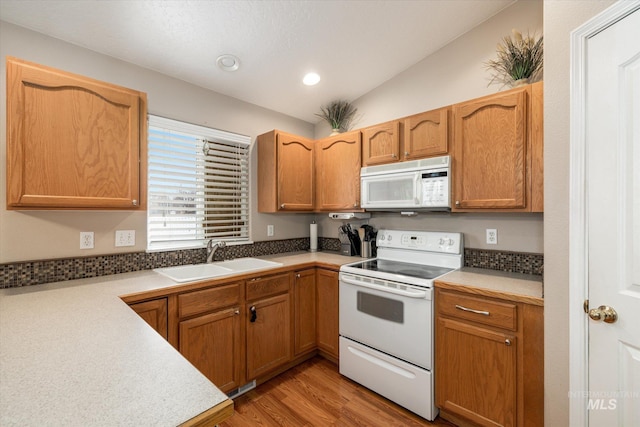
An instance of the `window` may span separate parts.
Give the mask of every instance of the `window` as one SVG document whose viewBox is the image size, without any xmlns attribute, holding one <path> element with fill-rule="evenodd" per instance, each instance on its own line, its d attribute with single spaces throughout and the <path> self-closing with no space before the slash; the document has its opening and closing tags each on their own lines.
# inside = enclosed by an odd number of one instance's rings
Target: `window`
<svg viewBox="0 0 640 427">
<path fill-rule="evenodd" d="M 149 116 L 148 149 L 148 174 L 147 249 L 154 250 L 201 247 L 210 239 L 223 240 L 227 242 L 249 242 L 249 137 L 154 116 Z"/>
</svg>

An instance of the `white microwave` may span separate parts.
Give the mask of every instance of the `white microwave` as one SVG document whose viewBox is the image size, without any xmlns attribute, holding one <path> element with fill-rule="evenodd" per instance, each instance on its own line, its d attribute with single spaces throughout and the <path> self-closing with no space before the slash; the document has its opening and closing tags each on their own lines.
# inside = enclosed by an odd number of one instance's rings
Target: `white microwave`
<svg viewBox="0 0 640 427">
<path fill-rule="evenodd" d="M 361 207 L 367 210 L 389 211 L 409 209 L 414 210 L 428 210 L 443 211 L 450 210 L 450 156 L 442 156 L 424 159 L 361 168 Z"/>
</svg>

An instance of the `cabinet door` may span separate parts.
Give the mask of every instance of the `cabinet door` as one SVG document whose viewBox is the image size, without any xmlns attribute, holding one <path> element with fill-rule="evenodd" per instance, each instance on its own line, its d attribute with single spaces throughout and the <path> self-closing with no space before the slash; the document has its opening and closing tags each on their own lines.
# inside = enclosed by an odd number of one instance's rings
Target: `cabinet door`
<svg viewBox="0 0 640 427">
<path fill-rule="evenodd" d="M 339 289 L 338 272 L 318 268 L 316 281 L 317 291 L 317 312 L 318 316 L 317 333 L 317 337 L 318 347 L 332 356 L 338 359 L 339 355 Z"/>
<path fill-rule="evenodd" d="M 355 131 L 327 138 L 317 142 L 316 149 L 317 168 L 316 181 L 316 200 L 317 210 L 328 211 L 350 210 L 359 209 L 360 203 L 361 136 L 359 131 Z"/>
<path fill-rule="evenodd" d="M 399 161 L 400 144 L 399 143 L 399 121 L 393 121 L 366 128 L 362 130 L 362 166 L 369 166 L 394 162 Z"/>
<path fill-rule="evenodd" d="M 140 182 L 144 178 L 140 172 L 141 151 L 146 147 L 146 94 L 9 57 L 7 63 L 7 207 L 16 209 L 29 208 L 91 208 L 140 209 L 144 203 Z"/>
<path fill-rule="evenodd" d="M 516 338 L 496 331 L 449 319 L 441 318 L 437 320 L 436 349 L 436 403 L 442 410 L 465 418 L 482 426 L 514 426 L 516 421 L 516 364 L 517 346 Z"/>
<path fill-rule="evenodd" d="M 294 291 L 294 311 L 295 315 L 294 324 L 294 348 L 295 356 L 316 348 L 316 274 L 314 268 L 301 271 L 295 272 Z"/>
<path fill-rule="evenodd" d="M 278 209 L 282 211 L 310 211 L 314 209 L 314 146 L 312 141 L 292 135 L 280 133 L 277 137 L 277 161 Z"/>
<path fill-rule="evenodd" d="M 243 384 L 242 372 L 243 362 L 242 347 L 240 307 L 234 307 L 180 322 L 179 329 L 179 351 L 187 359 L 223 392 L 228 392 Z"/>
<path fill-rule="evenodd" d="M 448 152 L 449 128 L 448 123 L 449 107 L 426 112 L 408 117 L 403 120 L 403 160 L 412 160 L 440 155 L 446 155 Z"/>
<path fill-rule="evenodd" d="M 292 357 L 291 345 L 292 339 L 291 335 L 290 298 L 288 293 L 250 303 L 248 312 L 246 341 L 247 373 L 247 380 L 252 380 L 290 361 Z"/>
<path fill-rule="evenodd" d="M 137 303 L 130 304 L 129 306 L 144 320 L 164 338 L 168 340 L 168 323 L 167 298 L 161 298 L 159 299 Z"/>
<path fill-rule="evenodd" d="M 523 209 L 527 207 L 528 170 L 527 105 L 527 88 L 522 88 L 460 104 L 454 105 L 454 189 L 454 209 Z"/>
</svg>

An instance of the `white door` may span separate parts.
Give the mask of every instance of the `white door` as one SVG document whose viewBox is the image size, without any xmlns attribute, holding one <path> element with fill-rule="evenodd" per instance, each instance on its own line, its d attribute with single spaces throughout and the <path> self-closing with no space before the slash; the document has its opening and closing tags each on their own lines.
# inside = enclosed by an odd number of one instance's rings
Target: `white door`
<svg viewBox="0 0 640 427">
<path fill-rule="evenodd" d="M 589 311 L 588 334 L 588 421 L 590 426 L 640 426 L 640 9 L 635 11 L 588 39 L 586 46 L 586 134 L 586 170 L 587 270 Z M 617 313 L 617 321 L 607 324 L 606 311 L 599 306 L 608 306 Z"/>
</svg>

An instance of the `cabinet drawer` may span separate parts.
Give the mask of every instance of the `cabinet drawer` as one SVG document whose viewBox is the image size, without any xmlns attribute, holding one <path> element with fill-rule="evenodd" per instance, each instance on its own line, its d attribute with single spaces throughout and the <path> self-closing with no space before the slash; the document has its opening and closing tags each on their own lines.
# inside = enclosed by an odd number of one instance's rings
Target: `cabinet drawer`
<svg viewBox="0 0 640 427">
<path fill-rule="evenodd" d="M 517 305 L 513 303 L 501 302 L 480 297 L 475 297 L 447 291 L 439 290 L 436 296 L 436 305 L 439 314 L 445 315 L 474 322 L 497 327 L 513 331 L 517 330 Z"/>
<path fill-rule="evenodd" d="M 290 274 L 286 272 L 286 274 L 257 278 L 247 281 L 246 292 L 246 298 L 248 301 L 289 291 L 290 283 Z"/>
<path fill-rule="evenodd" d="M 236 305 L 240 303 L 240 298 L 241 282 L 212 288 L 190 292 L 178 295 L 178 315 L 182 318 L 211 311 L 232 305 Z"/>
</svg>

